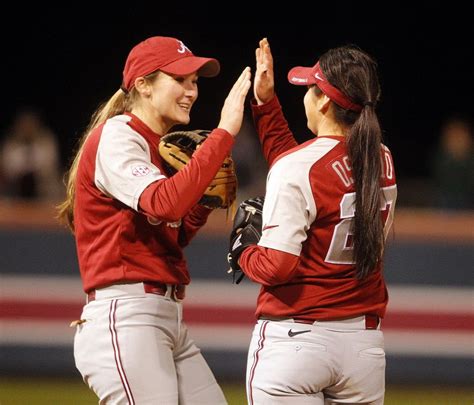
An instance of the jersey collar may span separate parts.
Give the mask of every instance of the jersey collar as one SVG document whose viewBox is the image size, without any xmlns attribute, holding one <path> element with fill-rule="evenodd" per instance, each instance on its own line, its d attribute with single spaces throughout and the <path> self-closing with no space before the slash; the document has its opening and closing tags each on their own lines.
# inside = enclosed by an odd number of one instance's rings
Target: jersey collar
<svg viewBox="0 0 474 405">
<path fill-rule="evenodd" d="M 149 142 L 154 146 L 157 147 L 160 139 L 161 135 L 155 132 L 148 126 L 139 118 L 135 115 L 129 112 L 125 112 L 124 114 L 132 118 L 128 123 L 129 126 L 145 138 Z"/>
</svg>

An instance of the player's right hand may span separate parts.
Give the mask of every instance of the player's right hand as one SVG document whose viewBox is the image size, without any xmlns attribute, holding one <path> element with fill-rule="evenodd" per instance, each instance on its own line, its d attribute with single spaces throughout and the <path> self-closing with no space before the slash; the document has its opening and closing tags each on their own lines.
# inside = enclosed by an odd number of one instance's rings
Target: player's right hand
<svg viewBox="0 0 474 405">
<path fill-rule="evenodd" d="M 251 76 L 250 67 L 246 67 L 237 80 L 230 91 L 224 103 L 221 113 L 221 118 L 218 127 L 226 130 L 235 137 L 240 130 L 243 120 L 244 106 L 246 97 L 251 85 Z"/>
<path fill-rule="evenodd" d="M 268 40 L 265 38 L 259 42 L 259 48 L 256 49 L 256 69 L 254 81 L 254 96 L 259 105 L 269 102 L 273 98 L 275 93 L 274 88 L 274 80 L 273 59 Z"/>
</svg>

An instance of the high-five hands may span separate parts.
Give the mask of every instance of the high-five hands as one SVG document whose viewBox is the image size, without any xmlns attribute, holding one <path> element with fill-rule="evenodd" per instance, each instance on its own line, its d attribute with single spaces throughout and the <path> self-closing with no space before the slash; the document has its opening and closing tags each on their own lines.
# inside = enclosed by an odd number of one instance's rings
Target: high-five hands
<svg viewBox="0 0 474 405">
<path fill-rule="evenodd" d="M 221 113 L 221 118 L 218 127 L 227 130 L 231 135 L 236 136 L 241 127 L 243 119 L 245 99 L 251 85 L 251 76 L 250 67 L 246 67 L 232 87 L 224 103 Z"/>
<path fill-rule="evenodd" d="M 259 106 L 260 105 L 268 102 L 273 98 L 275 93 L 274 88 L 274 80 L 273 59 L 268 40 L 265 38 L 259 41 L 259 46 L 256 50 L 256 69 L 254 83 L 254 96 Z"/>
</svg>

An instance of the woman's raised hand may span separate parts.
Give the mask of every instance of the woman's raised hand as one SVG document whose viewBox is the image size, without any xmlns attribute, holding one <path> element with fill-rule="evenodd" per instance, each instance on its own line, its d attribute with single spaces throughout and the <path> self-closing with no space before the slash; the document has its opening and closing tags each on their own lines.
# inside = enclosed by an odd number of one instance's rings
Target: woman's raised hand
<svg viewBox="0 0 474 405">
<path fill-rule="evenodd" d="M 246 67 L 241 74 L 233 86 L 225 100 L 221 113 L 221 118 L 218 127 L 226 130 L 235 137 L 240 130 L 243 120 L 244 106 L 246 97 L 251 85 L 251 76 L 250 67 Z"/>
<path fill-rule="evenodd" d="M 265 38 L 259 42 L 259 46 L 256 50 L 256 69 L 254 83 L 254 96 L 259 105 L 269 102 L 273 98 L 275 93 L 274 88 L 274 81 L 273 58 L 268 40 Z"/>
</svg>

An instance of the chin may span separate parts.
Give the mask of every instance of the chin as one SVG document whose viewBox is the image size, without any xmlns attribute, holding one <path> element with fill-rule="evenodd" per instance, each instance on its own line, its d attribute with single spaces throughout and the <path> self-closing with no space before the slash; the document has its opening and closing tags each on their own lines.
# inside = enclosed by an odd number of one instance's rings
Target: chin
<svg viewBox="0 0 474 405">
<path fill-rule="evenodd" d="M 181 118 L 177 120 L 179 124 L 184 125 L 186 125 L 190 123 L 190 116 L 188 115 L 186 116 L 179 117 Z"/>
</svg>

